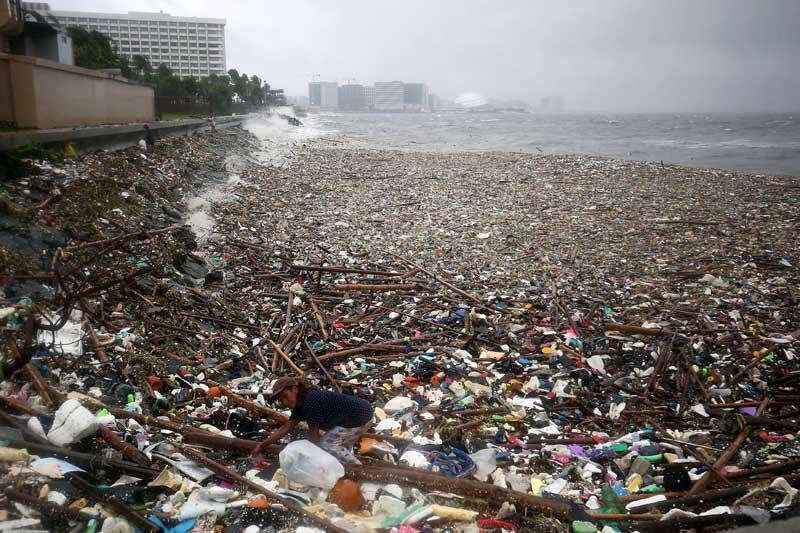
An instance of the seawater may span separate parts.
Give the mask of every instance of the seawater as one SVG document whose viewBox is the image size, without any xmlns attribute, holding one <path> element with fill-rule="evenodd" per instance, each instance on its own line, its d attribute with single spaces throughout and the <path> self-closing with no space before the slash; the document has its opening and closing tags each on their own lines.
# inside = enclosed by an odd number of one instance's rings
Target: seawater
<svg viewBox="0 0 800 533">
<path fill-rule="evenodd" d="M 321 136 L 334 134 L 335 130 L 329 128 L 323 129 L 318 126 L 319 118 L 315 116 L 305 119 L 302 127 L 291 126 L 280 114 L 294 116 L 294 110 L 288 107 L 274 109 L 273 113 L 248 115 L 242 126 L 261 140 L 260 150 L 248 155 L 260 163 L 278 167 L 288 164 L 297 145 Z M 214 232 L 216 222 L 211 214 L 213 205 L 223 200 L 240 187 L 245 187 L 249 184 L 239 175 L 247 163 L 240 155 L 230 154 L 225 159 L 224 167 L 226 178 L 224 182 L 211 184 L 205 187 L 197 194 L 186 199 L 186 213 L 185 222 L 191 227 L 199 242 L 204 243 Z"/>
<path fill-rule="evenodd" d="M 335 134 L 336 130 L 329 124 L 321 125 L 323 121 L 319 115 L 312 115 L 300 118 L 303 124 L 299 127 L 290 125 L 280 114 L 295 116 L 294 109 L 290 107 L 280 107 L 274 109 L 272 114 L 252 115 L 243 123 L 243 127 L 261 140 L 262 149 L 252 155 L 261 163 L 276 166 L 282 166 L 287 163 L 297 145 L 322 136 Z"/>
<path fill-rule="evenodd" d="M 800 176 L 800 113 L 764 114 L 759 113 L 669 114 L 566 114 L 443 112 L 435 113 L 326 113 L 311 115 L 316 132 L 335 132 L 358 145 L 429 151 L 495 151 L 552 154 L 583 154 L 637 160 L 661 161 L 688 166 L 726 169 L 748 173 Z"/>
</svg>

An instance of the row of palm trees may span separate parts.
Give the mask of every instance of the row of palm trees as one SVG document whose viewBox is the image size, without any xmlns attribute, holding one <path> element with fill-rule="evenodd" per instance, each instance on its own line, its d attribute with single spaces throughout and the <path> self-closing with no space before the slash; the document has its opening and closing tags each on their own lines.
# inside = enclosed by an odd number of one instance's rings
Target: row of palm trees
<svg viewBox="0 0 800 533">
<path fill-rule="evenodd" d="M 240 102 L 252 105 L 266 105 L 271 86 L 256 75 L 249 77 L 245 74 L 239 74 L 236 69 L 230 69 L 227 75 L 219 75 L 213 74 L 201 78 L 176 76 L 168 66 L 162 63 L 155 70 L 146 56 L 134 55 L 131 62 L 131 78 L 156 86 L 158 96 L 195 99 L 213 94 L 216 99 L 231 103 Z"/>
</svg>

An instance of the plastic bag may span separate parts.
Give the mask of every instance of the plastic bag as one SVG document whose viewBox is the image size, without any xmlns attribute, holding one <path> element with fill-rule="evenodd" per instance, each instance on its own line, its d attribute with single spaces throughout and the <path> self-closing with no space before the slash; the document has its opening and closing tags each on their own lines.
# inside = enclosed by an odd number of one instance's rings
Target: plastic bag
<svg viewBox="0 0 800 533">
<path fill-rule="evenodd" d="M 280 466 L 287 478 L 293 482 L 308 486 L 318 487 L 327 490 L 332 489 L 336 483 L 344 474 L 344 468 L 335 457 L 307 440 L 299 440 L 291 443 L 282 450 L 279 455 Z"/>
</svg>

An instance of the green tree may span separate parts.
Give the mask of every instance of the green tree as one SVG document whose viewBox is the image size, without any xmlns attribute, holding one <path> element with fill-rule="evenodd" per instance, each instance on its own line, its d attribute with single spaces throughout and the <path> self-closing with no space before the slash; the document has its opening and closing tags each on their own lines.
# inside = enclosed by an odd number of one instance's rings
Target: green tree
<svg viewBox="0 0 800 533">
<path fill-rule="evenodd" d="M 91 69 L 104 69 L 117 68 L 121 70 L 123 75 L 130 76 L 130 72 L 127 61 L 116 53 L 113 47 L 111 38 L 95 30 L 89 31 L 76 26 L 70 26 L 67 30 L 72 39 L 76 66 Z"/>
<path fill-rule="evenodd" d="M 200 95 L 209 103 L 209 111 L 212 113 L 226 113 L 231 105 L 234 92 L 234 88 L 228 76 L 224 75 L 219 76 L 215 74 L 200 79 L 199 88 Z"/>
<path fill-rule="evenodd" d="M 134 74 L 130 67 L 129 61 L 126 56 L 118 56 L 119 58 L 120 69 L 123 76 L 130 79 L 134 79 Z"/>
<path fill-rule="evenodd" d="M 249 86 L 247 90 L 248 96 L 247 102 L 256 105 L 263 105 L 264 101 L 264 96 L 263 92 L 262 83 L 260 79 L 257 75 L 253 75 L 250 79 Z"/>
<path fill-rule="evenodd" d="M 198 81 L 195 77 L 191 76 L 190 77 L 184 78 L 180 80 L 181 88 L 181 96 L 187 98 L 195 98 L 199 96 L 200 86 Z"/>
<path fill-rule="evenodd" d="M 243 73 L 237 79 L 233 80 L 233 84 L 234 90 L 240 101 L 248 102 L 249 86 L 250 88 L 248 76 Z"/>
<path fill-rule="evenodd" d="M 145 79 L 149 78 L 152 72 L 152 66 L 149 60 L 146 56 L 140 55 L 133 55 L 132 60 L 133 65 L 132 68 L 136 72 L 139 79 Z"/>
<path fill-rule="evenodd" d="M 271 89 L 270 83 L 263 82 L 261 90 L 261 105 L 269 105 L 269 96 Z"/>
<path fill-rule="evenodd" d="M 179 77 L 175 76 L 167 64 L 161 63 L 158 67 L 154 75 L 150 76 L 155 84 L 158 96 L 176 97 L 181 98 L 185 97 L 184 89 L 184 85 Z"/>
<path fill-rule="evenodd" d="M 157 79 L 164 81 L 170 78 L 173 78 L 174 76 L 172 71 L 166 63 L 160 63 L 157 69 L 156 73 Z"/>
</svg>

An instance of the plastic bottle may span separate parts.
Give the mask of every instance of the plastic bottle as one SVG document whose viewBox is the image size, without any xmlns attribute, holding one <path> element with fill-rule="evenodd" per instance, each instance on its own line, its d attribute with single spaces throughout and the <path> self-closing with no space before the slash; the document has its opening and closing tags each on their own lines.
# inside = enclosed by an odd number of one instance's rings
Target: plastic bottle
<svg viewBox="0 0 800 533">
<path fill-rule="evenodd" d="M 643 477 L 638 474 L 632 474 L 628 479 L 626 488 L 631 495 L 639 490 L 643 483 Z"/>
<path fill-rule="evenodd" d="M 606 513 L 623 514 L 626 512 L 618 497 L 612 488 L 607 484 L 603 484 L 601 490 L 602 498 Z"/>
</svg>

